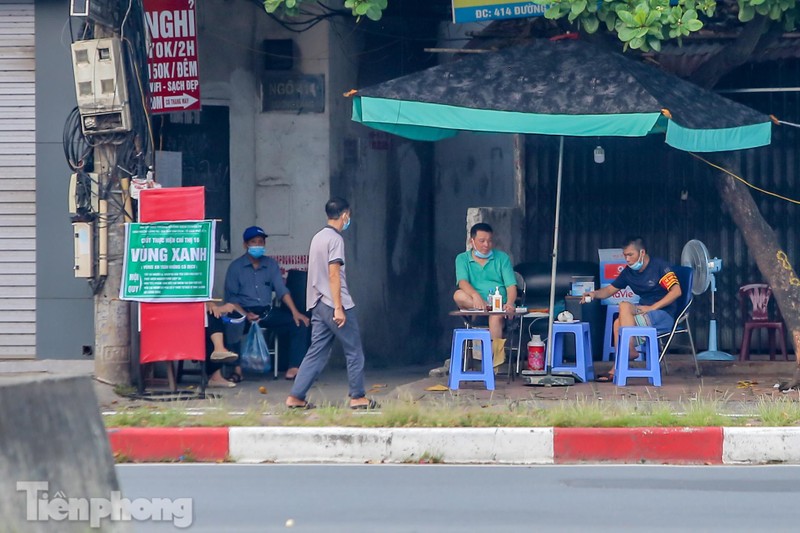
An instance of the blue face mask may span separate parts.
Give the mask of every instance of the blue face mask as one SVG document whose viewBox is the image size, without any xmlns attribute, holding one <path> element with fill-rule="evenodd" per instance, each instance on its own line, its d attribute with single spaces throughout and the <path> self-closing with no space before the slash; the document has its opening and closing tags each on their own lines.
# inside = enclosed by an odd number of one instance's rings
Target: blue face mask
<svg viewBox="0 0 800 533">
<path fill-rule="evenodd" d="M 493 250 L 491 250 L 487 253 L 486 254 L 482 253 L 476 249 L 473 249 L 473 253 L 474 253 L 476 257 L 483 259 L 487 259 L 493 256 Z"/>
<path fill-rule="evenodd" d="M 252 257 L 256 259 L 257 259 L 263 256 L 265 252 L 265 247 L 263 246 L 249 246 L 248 249 L 248 254 Z"/>
<path fill-rule="evenodd" d="M 630 265 L 630 268 L 635 271 L 639 271 L 642 269 L 643 265 L 643 254 L 644 253 L 640 252 L 640 257 L 638 261 L 632 265 Z"/>
<path fill-rule="evenodd" d="M 351 221 L 351 220 L 348 216 L 348 219 L 344 224 L 342 228 L 342 231 L 344 231 L 348 229 L 350 225 Z"/>
</svg>

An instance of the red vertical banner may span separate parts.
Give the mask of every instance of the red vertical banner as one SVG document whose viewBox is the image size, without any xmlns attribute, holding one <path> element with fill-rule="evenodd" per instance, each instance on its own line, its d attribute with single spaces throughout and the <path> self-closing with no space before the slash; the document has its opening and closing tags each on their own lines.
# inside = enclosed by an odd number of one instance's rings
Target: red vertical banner
<svg viewBox="0 0 800 533">
<path fill-rule="evenodd" d="M 205 340 L 205 302 L 191 303 L 140 303 L 140 364 L 162 361 L 183 360 L 205 360 L 206 347 Z M 183 187 L 179 188 L 146 189 L 141 192 L 139 203 L 139 222 L 145 222 L 196 220 L 205 219 L 205 194 L 204 187 Z"/>
<path fill-rule="evenodd" d="M 196 10 L 196 0 L 143 0 L 147 26 L 151 40 L 151 45 L 148 51 L 148 67 L 150 91 L 150 109 L 152 113 L 165 113 L 197 109 L 201 108 L 198 61 Z"/>
</svg>

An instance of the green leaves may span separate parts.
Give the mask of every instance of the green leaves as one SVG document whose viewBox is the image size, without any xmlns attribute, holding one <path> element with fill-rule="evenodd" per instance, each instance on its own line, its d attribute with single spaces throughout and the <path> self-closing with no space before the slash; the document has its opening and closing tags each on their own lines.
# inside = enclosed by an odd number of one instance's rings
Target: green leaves
<svg viewBox="0 0 800 533">
<path fill-rule="evenodd" d="M 797 11 L 796 0 L 738 0 L 739 12 L 738 17 L 741 22 L 747 22 L 753 19 L 756 14 L 764 16 L 776 21 L 783 19 L 788 23 L 787 28 L 793 29 Z"/>
<path fill-rule="evenodd" d="M 388 7 L 388 0 L 344 0 L 344 7 L 351 10 L 353 16 L 358 20 L 363 16 L 375 21 L 381 19 L 383 12 Z M 300 9 L 302 4 L 311 4 L 316 3 L 316 0 L 264 0 L 264 8 L 267 13 L 278 13 L 290 17 L 299 15 L 301 13 Z M 581 0 L 585 2 L 588 0 Z"/>
<path fill-rule="evenodd" d="M 264 0 L 264 6 L 267 13 L 273 13 L 280 7 L 284 0 Z"/>
<path fill-rule="evenodd" d="M 716 0 L 532 0 L 538 4 L 548 5 L 545 17 L 552 20 L 565 18 L 578 26 L 587 33 L 595 33 L 602 22 L 609 31 L 616 32 L 618 37 L 625 45 L 625 49 L 631 48 L 646 51 L 660 51 L 663 41 L 670 39 L 680 39 L 702 29 L 704 25 L 701 16 L 713 16 L 716 8 Z M 785 4 L 794 6 L 794 0 L 737 0 L 741 3 L 754 2 Z"/>
</svg>

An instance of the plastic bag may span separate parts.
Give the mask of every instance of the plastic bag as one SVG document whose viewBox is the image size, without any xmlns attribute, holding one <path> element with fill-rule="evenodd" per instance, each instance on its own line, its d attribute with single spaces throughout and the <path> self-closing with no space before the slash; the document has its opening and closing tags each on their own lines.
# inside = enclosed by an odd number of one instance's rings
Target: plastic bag
<svg viewBox="0 0 800 533">
<path fill-rule="evenodd" d="M 240 364 L 244 372 L 268 374 L 272 370 L 270 354 L 263 333 L 263 329 L 254 323 L 251 327 L 244 342 L 240 355 Z"/>
</svg>

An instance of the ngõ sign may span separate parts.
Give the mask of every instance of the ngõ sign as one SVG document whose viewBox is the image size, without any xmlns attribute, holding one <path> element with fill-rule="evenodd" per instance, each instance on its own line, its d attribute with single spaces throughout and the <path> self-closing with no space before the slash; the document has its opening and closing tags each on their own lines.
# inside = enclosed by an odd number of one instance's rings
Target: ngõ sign
<svg viewBox="0 0 800 533">
<path fill-rule="evenodd" d="M 196 0 L 144 0 L 145 17 L 152 44 L 148 51 L 148 68 L 150 91 L 150 108 L 152 113 L 164 113 L 196 109 L 200 109 L 200 96 L 197 41 L 196 9 Z"/>
</svg>

